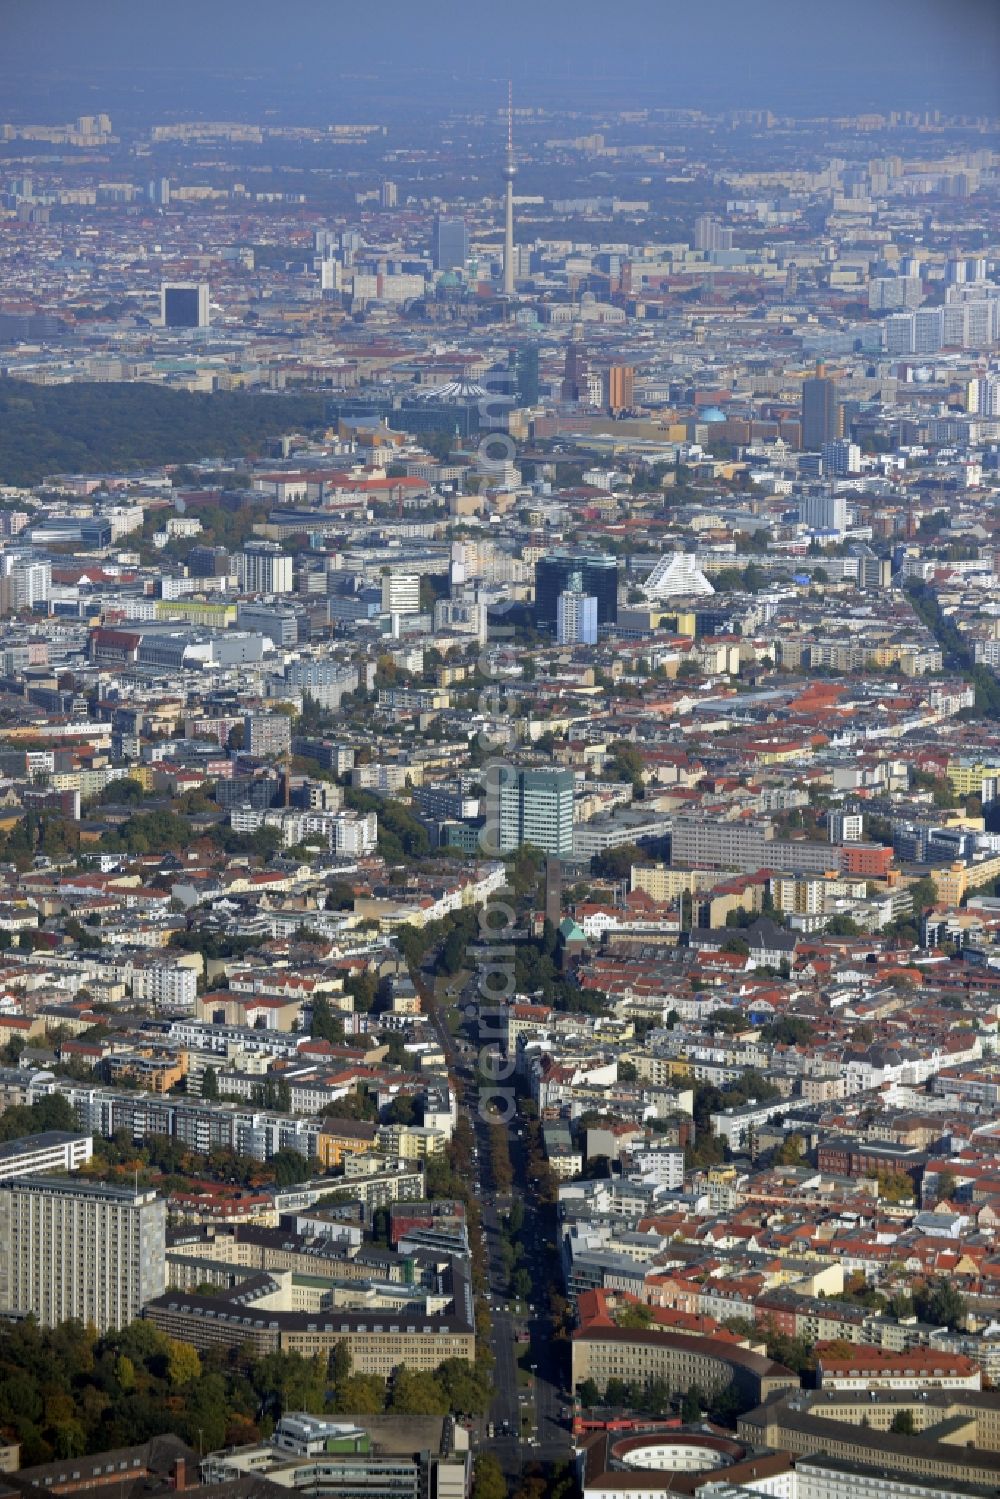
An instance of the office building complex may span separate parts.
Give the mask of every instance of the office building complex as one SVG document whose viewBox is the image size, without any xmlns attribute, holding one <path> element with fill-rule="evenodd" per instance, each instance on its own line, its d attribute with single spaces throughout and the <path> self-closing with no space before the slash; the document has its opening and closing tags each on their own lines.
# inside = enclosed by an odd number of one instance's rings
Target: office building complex
<svg viewBox="0 0 1000 1499">
<path fill-rule="evenodd" d="M 917 274 L 874 278 L 869 282 L 868 295 L 869 309 L 873 311 L 888 311 L 898 309 L 912 309 L 920 306 L 923 296 L 921 277 Z"/>
<path fill-rule="evenodd" d="M 315 703 L 324 708 L 334 710 L 338 708 L 344 695 L 356 690 L 359 680 L 357 668 L 339 662 L 302 660 L 290 662 L 285 671 L 284 680 L 291 687 L 298 688 Z"/>
<path fill-rule="evenodd" d="M 164 1292 L 166 1205 L 155 1193 L 48 1177 L 23 1177 L 0 1184 L 0 1237 L 6 1249 L 0 1267 L 0 1307 L 9 1312 L 32 1314 L 42 1326 L 51 1327 L 75 1319 L 102 1332 L 126 1326 L 140 1315 L 144 1304 Z"/>
<path fill-rule="evenodd" d="M 554 856 L 570 856 L 573 850 L 573 802 L 574 778 L 569 770 L 547 768 L 519 770 L 503 764 L 487 789 L 496 825 L 499 852 L 507 853 L 527 844 Z"/>
<path fill-rule="evenodd" d="M 798 1388 L 798 1378 L 790 1370 L 760 1354 L 708 1337 L 694 1337 L 661 1328 L 629 1329 L 582 1327 L 574 1333 L 572 1343 L 573 1384 L 590 1377 L 602 1391 L 614 1377 L 634 1378 L 647 1384 L 659 1378 L 676 1387 L 688 1377 L 706 1391 L 716 1392 L 732 1387 L 745 1398 L 761 1398 Z"/>
<path fill-rule="evenodd" d="M 162 1331 L 202 1349 L 252 1347 L 259 1355 L 278 1351 L 325 1359 L 338 1346 L 350 1356 L 352 1372 L 388 1378 L 402 1365 L 414 1370 L 433 1370 L 446 1359 L 474 1360 L 476 1336 L 468 1262 L 464 1254 L 438 1253 L 433 1286 L 433 1310 L 428 1310 L 428 1288 L 419 1282 L 393 1289 L 386 1301 L 376 1294 L 353 1303 L 335 1295 L 336 1276 L 325 1275 L 321 1257 L 313 1253 L 312 1295 L 303 1296 L 303 1284 L 294 1285 L 291 1271 L 276 1267 L 216 1286 L 211 1296 L 170 1290 L 147 1305 L 145 1315 Z M 182 1278 L 181 1257 L 171 1254 L 171 1277 Z M 288 1236 L 288 1250 L 297 1250 L 296 1237 Z"/>
<path fill-rule="evenodd" d="M 892 314 L 883 321 L 884 350 L 889 356 L 910 353 L 931 355 L 946 347 L 956 350 L 980 348 L 997 340 L 1000 335 L 1000 297 L 990 296 L 957 301 L 951 299 L 951 295 L 967 289 L 961 286 L 948 288 L 949 299 L 943 307 L 922 307 L 913 312 Z"/>
<path fill-rule="evenodd" d="M 790 1452 L 811 1476 L 816 1464 L 832 1470 L 837 1482 L 822 1487 L 811 1479 L 797 1491 L 811 1496 L 897 1494 L 926 1496 L 935 1492 L 930 1486 L 936 1479 L 940 1498 L 995 1492 L 1000 1469 L 996 1427 L 996 1396 L 990 1391 L 941 1389 L 895 1391 L 879 1389 L 803 1391 L 792 1389 L 775 1395 L 738 1419 L 739 1437 Z M 892 1422 L 901 1407 L 913 1412 L 913 1429 L 908 1435 L 894 1430 Z M 961 1446 L 947 1439 L 959 1421 L 968 1440 Z M 874 1472 L 879 1487 L 865 1481 Z"/>
<path fill-rule="evenodd" d="M 173 328 L 207 328 L 209 324 L 209 286 L 205 283 L 164 283 L 161 287 L 161 320 L 164 327 Z"/>
<path fill-rule="evenodd" d="M 557 551 L 537 561 L 535 568 L 535 608 L 536 622 L 555 631 L 558 620 L 558 600 L 561 593 L 572 592 L 592 596 L 597 599 L 597 621 L 599 626 L 617 621 L 618 603 L 618 582 L 617 563 L 615 557 L 602 554 L 588 555 Z"/>
<path fill-rule="evenodd" d="M 863 839 L 864 823 L 864 814 L 857 812 L 832 811 L 828 813 L 827 822 L 828 835 L 830 843 L 859 842 Z"/>
<path fill-rule="evenodd" d="M 434 243 L 434 267 L 442 271 L 464 268 L 468 255 L 468 238 L 466 222 L 463 217 L 441 215 L 436 219 Z"/>
<path fill-rule="evenodd" d="M 835 380 L 827 378 L 824 365 L 817 365 L 815 377 L 803 381 L 801 409 L 802 431 L 802 447 L 806 450 L 820 449 L 824 443 L 831 442 L 842 435 L 842 412 L 837 400 L 837 389 Z"/>
<path fill-rule="evenodd" d="M 487 604 L 465 594 L 460 585 L 456 596 L 448 599 L 439 599 L 434 603 L 433 620 L 435 630 L 446 629 L 462 634 L 472 635 L 482 643 L 486 643 L 488 632 L 488 621 Z"/>
<path fill-rule="evenodd" d="M 240 602 L 237 612 L 237 628 L 263 635 L 277 648 L 293 647 L 298 643 L 300 620 L 291 605 L 271 605 L 255 602 Z"/>
<path fill-rule="evenodd" d="M 360 1494 L 392 1495 L 396 1499 L 462 1499 L 469 1490 L 471 1467 L 467 1433 L 450 1417 L 418 1417 L 333 1419 L 297 1412 L 283 1414 L 270 1438 L 259 1445 L 230 1448 L 208 1456 L 201 1470 L 210 1484 L 263 1481 L 294 1490 L 301 1489 L 351 1499 Z"/>
</svg>

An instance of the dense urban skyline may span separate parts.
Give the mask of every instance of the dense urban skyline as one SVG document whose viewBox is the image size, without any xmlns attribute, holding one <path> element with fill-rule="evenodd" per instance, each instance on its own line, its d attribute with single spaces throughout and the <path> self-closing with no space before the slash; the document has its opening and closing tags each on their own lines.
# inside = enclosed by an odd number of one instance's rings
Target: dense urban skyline
<svg viewBox="0 0 1000 1499">
<path fill-rule="evenodd" d="M 282 1499 L 290 1493 L 430 1499 L 997 1499 L 1000 1458 L 1000 8 L 972 0 L 608 6 L 515 0 L 484 15 L 454 3 L 69 3 L 0 1 L 0 1499 L 86 1499 L 111 1484 L 118 1499 Z"/>
</svg>

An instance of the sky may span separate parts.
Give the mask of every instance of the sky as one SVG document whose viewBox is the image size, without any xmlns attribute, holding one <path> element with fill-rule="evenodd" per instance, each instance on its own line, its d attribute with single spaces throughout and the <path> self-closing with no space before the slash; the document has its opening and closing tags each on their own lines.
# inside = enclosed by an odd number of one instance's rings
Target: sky
<svg viewBox="0 0 1000 1499">
<path fill-rule="evenodd" d="M 125 107 L 160 119 L 166 110 L 215 116 L 275 110 L 283 119 L 331 117 L 342 112 L 329 101 L 399 108 L 450 101 L 463 108 L 493 95 L 495 82 L 512 76 L 520 100 L 563 109 L 576 103 L 754 107 L 797 113 L 928 107 L 963 113 L 1000 113 L 1000 0 L 714 0 L 631 0 L 621 8 L 605 0 L 499 0 L 490 8 L 458 0 L 166 0 L 0 0 L 0 116 L 48 121 L 99 107 Z"/>
</svg>

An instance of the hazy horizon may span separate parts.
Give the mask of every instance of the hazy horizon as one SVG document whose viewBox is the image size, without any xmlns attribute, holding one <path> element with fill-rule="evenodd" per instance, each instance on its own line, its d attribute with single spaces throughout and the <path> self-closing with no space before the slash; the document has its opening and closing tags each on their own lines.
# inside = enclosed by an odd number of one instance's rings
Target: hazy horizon
<svg viewBox="0 0 1000 1499">
<path fill-rule="evenodd" d="M 765 0 L 752 7 L 729 0 L 699 12 L 677 0 L 638 0 L 623 14 L 590 0 L 507 1 L 489 30 L 454 0 L 429 0 L 422 6 L 387 0 L 374 13 L 336 0 L 287 0 L 281 7 L 254 0 L 175 0 L 168 10 L 141 0 L 99 0 L 89 9 L 63 0 L 0 0 L 0 78 L 4 91 L 4 119 L 42 121 L 104 108 L 134 119 L 182 114 L 312 120 L 366 107 L 386 113 L 447 107 L 494 109 L 502 79 L 513 78 L 520 103 L 543 109 L 594 107 L 764 108 L 801 115 L 867 110 L 932 109 L 972 115 L 1000 111 L 1000 4 L 992 0 L 845 0 L 836 6 Z"/>
</svg>

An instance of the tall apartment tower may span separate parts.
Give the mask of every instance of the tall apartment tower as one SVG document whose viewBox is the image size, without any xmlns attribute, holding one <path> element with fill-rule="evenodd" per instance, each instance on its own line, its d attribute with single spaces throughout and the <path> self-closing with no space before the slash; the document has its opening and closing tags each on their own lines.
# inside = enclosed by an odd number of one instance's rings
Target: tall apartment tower
<svg viewBox="0 0 1000 1499">
<path fill-rule="evenodd" d="M 33 1314 L 41 1326 L 51 1327 L 71 1319 L 93 1325 L 99 1333 L 120 1329 L 138 1318 L 145 1303 L 163 1294 L 166 1282 L 165 1261 L 166 1204 L 151 1191 L 137 1191 L 46 1176 L 26 1177 L 0 1183 L 0 1240 L 6 1249 L 0 1260 L 0 1309 Z"/>
<path fill-rule="evenodd" d="M 382 209 L 391 209 L 396 207 L 398 202 L 398 190 L 396 182 L 387 179 L 382 182 L 380 189 L 380 205 Z"/>
<path fill-rule="evenodd" d="M 261 541 L 247 543 L 235 560 L 239 592 L 270 594 L 291 592 L 293 588 L 293 559 L 283 552 L 280 546 L 272 542 Z"/>
<path fill-rule="evenodd" d="M 814 377 L 804 380 L 802 388 L 801 417 L 802 423 L 802 448 L 808 451 L 820 449 L 824 443 L 829 443 L 842 435 L 842 411 L 838 402 L 836 381 L 826 376 L 825 366 L 819 363 Z"/>
<path fill-rule="evenodd" d="M 507 147 L 503 174 L 505 185 L 505 206 L 503 272 L 503 294 L 508 297 L 513 297 L 515 293 L 514 264 L 513 195 L 513 185 L 516 172 L 513 150 L 513 123 L 512 84 L 508 83 L 508 122 Z"/>
<path fill-rule="evenodd" d="M 847 529 L 849 517 L 846 497 L 840 493 L 832 495 L 804 495 L 799 503 L 799 517 L 802 524 L 811 528 L 843 532 Z"/>
<path fill-rule="evenodd" d="M 246 715 L 244 719 L 244 746 L 249 755 L 259 757 L 280 756 L 288 753 L 291 746 L 291 721 L 285 714 L 271 713 L 255 713 Z"/>
<path fill-rule="evenodd" d="M 552 768 L 520 769 L 501 764 L 488 782 L 488 798 L 496 828 L 496 841 L 500 853 L 512 852 L 526 843 L 555 857 L 569 857 L 573 849 L 573 806 L 574 776 L 570 770 Z"/>
<path fill-rule="evenodd" d="M 6 585 L 3 591 L 2 612 L 19 612 L 23 610 L 34 610 L 37 604 L 49 601 L 52 589 L 52 565 L 50 561 L 15 552 L 6 552 L 0 559 L 0 580 Z"/>
<path fill-rule="evenodd" d="M 569 591 L 565 591 L 558 596 L 556 637 L 559 644 L 596 644 L 598 639 L 598 602 L 595 596 Z"/>
<path fill-rule="evenodd" d="M 985 416 L 994 417 L 1000 414 L 1000 376 L 993 375 L 972 379 L 967 385 L 966 404 L 967 411 Z"/>
</svg>

